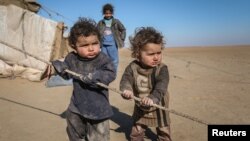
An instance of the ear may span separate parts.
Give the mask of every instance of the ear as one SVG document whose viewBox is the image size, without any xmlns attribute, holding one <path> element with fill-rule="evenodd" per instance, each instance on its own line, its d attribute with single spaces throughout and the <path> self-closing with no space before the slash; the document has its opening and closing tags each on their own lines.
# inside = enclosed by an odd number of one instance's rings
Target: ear
<svg viewBox="0 0 250 141">
<path fill-rule="evenodd" d="M 139 53 L 137 51 L 136 56 L 137 59 L 139 57 Z"/>
<path fill-rule="evenodd" d="M 73 44 L 70 44 L 71 47 L 75 49 L 77 47 Z"/>
<path fill-rule="evenodd" d="M 140 53 L 136 53 L 136 59 L 139 60 L 140 58 Z"/>
</svg>

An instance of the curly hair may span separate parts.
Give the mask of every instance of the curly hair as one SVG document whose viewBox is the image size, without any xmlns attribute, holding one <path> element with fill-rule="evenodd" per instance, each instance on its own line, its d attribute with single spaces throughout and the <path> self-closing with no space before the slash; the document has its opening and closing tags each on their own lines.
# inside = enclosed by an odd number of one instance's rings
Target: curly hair
<svg viewBox="0 0 250 141">
<path fill-rule="evenodd" d="M 101 37 L 101 36 L 97 27 L 97 26 L 96 22 L 92 19 L 88 18 L 79 17 L 78 21 L 72 26 L 74 27 L 71 27 L 68 39 L 70 47 L 71 46 L 74 50 L 76 47 L 76 43 L 79 36 L 84 36 L 86 37 L 92 35 L 96 35 L 99 41 L 100 41 Z"/>
<path fill-rule="evenodd" d="M 135 30 L 134 37 L 130 36 L 129 39 L 131 46 L 131 48 L 130 48 L 132 52 L 131 56 L 134 58 L 137 58 L 139 53 L 144 46 L 149 43 L 161 44 L 162 46 L 162 50 L 165 46 L 165 41 L 163 36 L 162 33 L 158 32 L 155 28 L 151 27 L 140 27 Z"/>
<path fill-rule="evenodd" d="M 102 13 L 105 14 L 105 12 L 109 10 L 113 15 L 114 9 L 113 5 L 108 3 L 109 4 L 105 4 L 102 9 Z"/>
</svg>

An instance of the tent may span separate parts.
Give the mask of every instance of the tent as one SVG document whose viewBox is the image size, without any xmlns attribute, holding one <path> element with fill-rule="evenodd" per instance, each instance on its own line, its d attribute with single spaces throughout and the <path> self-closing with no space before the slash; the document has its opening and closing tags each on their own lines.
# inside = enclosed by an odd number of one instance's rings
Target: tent
<svg viewBox="0 0 250 141">
<path fill-rule="evenodd" d="M 17 6 L 21 8 L 29 10 L 29 11 L 37 13 L 41 7 L 41 5 L 37 2 L 35 1 L 37 0 L 0 0 L 0 5 L 4 5 L 6 6 L 12 4 Z"/>
<path fill-rule="evenodd" d="M 0 3 L 0 69 L 0 77 L 14 77 L 19 76 L 27 79 L 33 81 L 40 81 L 47 67 L 49 62 L 56 59 L 62 58 L 68 53 L 68 49 L 67 45 L 66 40 L 63 36 L 64 28 L 64 24 L 62 23 L 47 19 L 36 14 L 41 6 L 34 0 L 1 0 Z"/>
</svg>

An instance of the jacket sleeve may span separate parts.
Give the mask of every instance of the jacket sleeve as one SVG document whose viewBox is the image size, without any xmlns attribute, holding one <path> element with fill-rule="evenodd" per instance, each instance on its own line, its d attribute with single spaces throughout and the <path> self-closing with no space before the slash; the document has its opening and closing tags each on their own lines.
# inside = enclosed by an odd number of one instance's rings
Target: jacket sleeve
<svg viewBox="0 0 250 141">
<path fill-rule="evenodd" d="M 121 91 L 128 90 L 133 91 L 133 84 L 134 82 L 132 69 L 130 65 L 128 66 L 127 66 L 122 76 L 120 83 L 120 89 Z"/>
<path fill-rule="evenodd" d="M 113 81 L 114 79 L 115 81 L 116 75 L 115 68 L 112 62 L 113 61 L 108 60 L 110 59 L 104 58 L 102 60 L 103 62 L 100 68 L 98 68 L 95 72 L 94 70 L 93 76 L 92 80 L 93 78 L 93 80 L 104 84 L 107 85 Z"/>
<path fill-rule="evenodd" d="M 101 28 L 102 20 L 100 20 L 97 25 L 97 27 L 99 31 L 100 32 L 101 32 Z"/>
<path fill-rule="evenodd" d="M 72 55 L 70 52 L 65 58 L 63 62 L 68 68 L 69 70 L 71 65 L 70 61 L 72 57 Z M 73 77 L 69 74 L 65 72 L 59 73 L 57 72 L 56 74 L 60 75 L 61 77 L 67 80 L 72 78 Z"/>
<path fill-rule="evenodd" d="M 118 26 L 118 30 L 119 30 L 122 41 L 124 42 L 126 37 L 126 29 L 124 25 L 117 19 Z"/>
<path fill-rule="evenodd" d="M 155 79 L 155 83 L 153 87 L 154 87 L 154 88 L 151 95 L 148 96 L 152 99 L 153 99 L 154 103 L 159 103 L 161 100 L 167 93 L 169 81 L 169 75 L 168 68 L 165 64 L 165 66 L 161 67 L 159 74 Z"/>
</svg>

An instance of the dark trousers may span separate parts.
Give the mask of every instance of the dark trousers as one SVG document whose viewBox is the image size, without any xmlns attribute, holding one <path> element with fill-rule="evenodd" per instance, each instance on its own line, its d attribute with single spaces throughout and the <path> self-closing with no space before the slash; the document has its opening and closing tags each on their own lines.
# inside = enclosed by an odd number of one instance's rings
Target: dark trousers
<svg viewBox="0 0 250 141">
<path fill-rule="evenodd" d="M 93 120 L 87 119 L 78 114 L 72 112 L 68 110 L 67 115 L 67 133 L 70 141 L 108 141 L 110 140 L 109 121 L 108 119 L 104 120 Z"/>
</svg>

